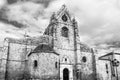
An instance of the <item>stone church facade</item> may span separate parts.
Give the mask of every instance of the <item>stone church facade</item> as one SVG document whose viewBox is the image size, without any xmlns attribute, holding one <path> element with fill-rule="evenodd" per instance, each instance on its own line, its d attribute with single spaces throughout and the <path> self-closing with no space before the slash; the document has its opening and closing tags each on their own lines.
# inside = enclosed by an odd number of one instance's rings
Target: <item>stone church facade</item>
<svg viewBox="0 0 120 80">
<path fill-rule="evenodd" d="M 78 25 L 76 20 L 72 17 L 71 16 L 65 5 L 63 5 L 61 9 L 57 12 L 53 13 L 50 19 L 50 22 L 43 35 L 38 37 L 28 38 L 18 40 L 10 38 L 6 38 L 5 40 L 5 44 L 4 45 L 3 50 L 0 54 L 1 58 L 0 72 L 0 76 L 1 80 L 4 79 L 9 80 L 13 80 L 32 79 L 37 79 L 41 80 L 45 79 L 50 80 L 50 79 L 59 80 L 94 80 L 95 78 L 94 76 L 96 72 L 95 69 L 95 62 L 94 51 L 86 45 L 80 42 L 78 32 Z"/>
</svg>

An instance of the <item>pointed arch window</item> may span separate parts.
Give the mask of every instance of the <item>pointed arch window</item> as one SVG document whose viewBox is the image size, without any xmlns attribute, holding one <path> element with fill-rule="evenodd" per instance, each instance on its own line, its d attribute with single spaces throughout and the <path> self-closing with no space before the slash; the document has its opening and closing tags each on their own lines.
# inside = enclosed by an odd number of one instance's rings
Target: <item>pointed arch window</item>
<svg viewBox="0 0 120 80">
<path fill-rule="evenodd" d="M 62 36 L 67 37 L 68 37 L 68 31 L 69 31 L 67 27 L 63 27 L 61 32 Z"/>
</svg>

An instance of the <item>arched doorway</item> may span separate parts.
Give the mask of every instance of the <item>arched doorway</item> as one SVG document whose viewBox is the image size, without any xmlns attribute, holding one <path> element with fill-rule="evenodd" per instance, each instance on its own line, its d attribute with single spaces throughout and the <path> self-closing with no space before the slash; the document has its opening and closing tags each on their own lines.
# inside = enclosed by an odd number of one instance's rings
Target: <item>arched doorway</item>
<svg viewBox="0 0 120 80">
<path fill-rule="evenodd" d="M 69 71 L 66 67 L 63 71 L 63 80 L 69 80 Z"/>
</svg>

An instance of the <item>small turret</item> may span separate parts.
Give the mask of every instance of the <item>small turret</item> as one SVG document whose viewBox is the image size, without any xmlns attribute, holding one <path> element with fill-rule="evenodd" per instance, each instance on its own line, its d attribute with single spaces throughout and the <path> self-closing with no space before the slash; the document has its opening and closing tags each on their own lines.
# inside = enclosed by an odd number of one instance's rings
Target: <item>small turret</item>
<svg viewBox="0 0 120 80">
<path fill-rule="evenodd" d="M 53 23 L 57 21 L 55 14 L 55 12 L 54 12 L 51 17 L 50 19 L 50 23 Z"/>
<path fill-rule="evenodd" d="M 75 18 L 72 19 L 73 26 L 75 29 L 77 37 L 78 35 L 78 24 Z"/>
</svg>

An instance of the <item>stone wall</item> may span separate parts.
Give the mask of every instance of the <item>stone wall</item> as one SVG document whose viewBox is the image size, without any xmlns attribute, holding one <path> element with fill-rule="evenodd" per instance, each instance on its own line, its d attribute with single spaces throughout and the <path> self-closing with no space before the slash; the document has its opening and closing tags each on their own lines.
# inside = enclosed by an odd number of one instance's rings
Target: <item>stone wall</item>
<svg viewBox="0 0 120 80">
<path fill-rule="evenodd" d="M 3 80 L 5 76 L 5 74 L 6 68 L 5 70 L 6 64 L 6 56 L 5 52 L 7 51 L 7 47 L 2 47 L 0 53 L 0 80 Z"/>
<path fill-rule="evenodd" d="M 0 67 L 0 78 L 4 79 L 5 78 L 5 74 L 7 74 L 6 78 L 7 77 L 9 80 L 13 79 L 17 79 L 15 80 L 23 78 L 24 73 L 25 69 L 26 65 L 25 67 L 27 57 L 26 57 L 28 53 L 28 51 L 29 53 L 32 48 L 33 50 L 35 46 L 27 46 L 27 52 L 26 49 L 26 45 L 14 43 L 11 43 L 7 41 L 6 40 L 3 48 L 3 50 L 0 54 L 0 64 L 1 62 Z M 8 48 L 9 46 L 9 50 Z M 8 54 L 9 52 L 9 56 Z M 6 72 L 7 70 L 7 73 Z"/>
<path fill-rule="evenodd" d="M 78 60 L 82 61 L 81 62 L 81 67 L 79 68 L 81 73 L 81 79 L 84 80 L 94 80 L 93 76 L 94 78 L 93 73 L 93 66 L 92 61 L 93 61 L 92 57 L 92 53 L 86 52 L 80 52 L 82 53 L 78 55 L 81 56 Z"/>
<path fill-rule="evenodd" d="M 99 56 L 100 57 L 113 51 L 116 53 L 120 53 L 120 49 L 118 48 L 111 48 L 107 49 L 97 49 L 96 56 L 96 61 L 97 65 L 96 63 L 97 69 L 97 74 L 98 80 L 109 80 L 117 78 L 112 75 L 113 71 L 112 73 L 111 68 L 110 61 L 103 60 L 99 60 Z M 120 55 L 115 55 L 114 58 L 118 60 L 119 62 L 120 60 Z M 120 66 L 116 68 L 118 69 L 118 77 L 120 77 Z M 108 72 L 107 74 L 106 63 L 108 66 Z M 115 69 L 115 68 L 114 67 L 114 69 Z"/>
<path fill-rule="evenodd" d="M 43 53 L 33 53 L 29 56 L 28 61 L 28 68 L 30 75 L 30 77 L 35 78 L 39 78 L 37 79 L 41 78 L 45 78 L 58 77 L 59 73 L 59 56 L 54 53 L 47 53 L 41 52 Z M 37 67 L 34 67 L 34 61 L 35 59 L 38 63 Z M 55 64 L 55 63 L 57 62 L 57 68 Z"/>
</svg>

